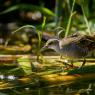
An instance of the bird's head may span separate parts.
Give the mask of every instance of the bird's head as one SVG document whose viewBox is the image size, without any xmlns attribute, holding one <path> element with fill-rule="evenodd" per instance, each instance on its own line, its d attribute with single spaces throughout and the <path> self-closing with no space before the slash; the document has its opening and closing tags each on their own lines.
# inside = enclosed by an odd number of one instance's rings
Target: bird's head
<svg viewBox="0 0 95 95">
<path fill-rule="evenodd" d="M 58 48 L 59 46 L 59 40 L 57 39 L 49 39 L 41 49 L 41 51 L 43 51 L 47 49 L 51 49 L 55 50 L 57 46 Z"/>
</svg>

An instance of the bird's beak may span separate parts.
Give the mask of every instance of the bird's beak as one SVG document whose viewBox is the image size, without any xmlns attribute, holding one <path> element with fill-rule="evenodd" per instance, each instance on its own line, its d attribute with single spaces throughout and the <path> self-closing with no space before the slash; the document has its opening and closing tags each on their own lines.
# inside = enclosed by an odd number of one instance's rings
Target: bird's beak
<svg viewBox="0 0 95 95">
<path fill-rule="evenodd" d="M 40 51 L 41 52 L 42 52 L 48 48 L 49 47 L 45 46 L 41 48 Z"/>
</svg>

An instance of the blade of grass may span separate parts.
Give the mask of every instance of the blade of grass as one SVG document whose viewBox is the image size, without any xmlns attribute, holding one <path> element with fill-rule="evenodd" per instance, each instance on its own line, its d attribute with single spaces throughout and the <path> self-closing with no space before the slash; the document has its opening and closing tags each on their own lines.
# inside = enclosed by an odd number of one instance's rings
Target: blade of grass
<svg viewBox="0 0 95 95">
<path fill-rule="evenodd" d="M 81 4 L 81 6 L 84 18 L 88 31 L 88 34 L 91 35 L 91 32 L 88 21 L 84 11 L 83 4 Z"/>
<path fill-rule="evenodd" d="M 0 11 L 0 15 L 8 13 L 19 9 L 19 6 L 17 5 L 10 7 L 7 9 L 1 12 Z"/>
<path fill-rule="evenodd" d="M 39 11 L 44 14 L 52 16 L 56 16 L 55 15 L 52 11 L 47 8 L 40 6 L 38 6 L 30 4 L 21 4 L 20 7 L 22 10 L 26 10 L 24 9 L 30 10 L 34 10 Z"/>
<path fill-rule="evenodd" d="M 17 10 L 24 10 L 33 11 L 31 10 L 35 11 L 39 11 L 45 15 L 54 16 L 56 15 L 52 12 L 52 11 L 47 8 L 43 7 L 30 4 L 20 4 L 12 6 L 5 10 L 1 12 L 0 11 L 0 15 L 4 14 Z"/>
<path fill-rule="evenodd" d="M 14 31 L 13 31 L 11 35 L 12 35 L 24 28 L 31 27 L 29 28 L 36 29 L 34 26 L 30 25 L 26 25 L 24 26 L 23 26 Z M 5 43 L 4 46 L 7 46 L 9 42 L 11 39 L 12 38 L 8 38 Z"/>
<path fill-rule="evenodd" d="M 70 29 L 70 26 L 72 17 L 75 13 L 74 11 L 73 13 L 75 2 L 77 0 L 73 0 L 73 3 L 70 16 L 69 19 L 66 29 L 65 37 L 67 37 Z"/>
<path fill-rule="evenodd" d="M 62 12 L 63 6 L 62 7 L 63 3 L 63 0 L 56 0 L 55 5 L 55 16 L 54 21 L 55 19 L 55 23 L 56 27 L 58 24 L 60 27 L 60 17 L 62 16 Z"/>
<path fill-rule="evenodd" d="M 40 27 L 42 27 L 42 31 L 39 31 L 38 29 L 38 46 L 37 55 L 37 59 L 39 59 L 40 52 L 41 44 L 42 36 L 44 28 L 45 30 L 46 22 L 46 17 L 43 18 L 42 26 Z"/>
</svg>

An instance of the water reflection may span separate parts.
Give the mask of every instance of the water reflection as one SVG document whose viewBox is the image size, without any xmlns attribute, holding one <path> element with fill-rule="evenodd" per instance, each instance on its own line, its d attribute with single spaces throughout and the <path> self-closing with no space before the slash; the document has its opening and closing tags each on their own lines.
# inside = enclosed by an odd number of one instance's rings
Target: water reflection
<svg viewBox="0 0 95 95">
<path fill-rule="evenodd" d="M 24 87 L 20 88 L 18 88 L 10 89 L 3 92 L 6 93 L 7 91 L 8 95 L 18 95 L 17 93 L 19 93 L 19 95 L 90 95 L 95 95 L 95 89 L 94 91 L 95 87 L 95 83 L 88 83 L 90 84 L 86 83 L 81 83 L 83 84 L 79 84 L 65 85 L 64 87 L 64 85 L 52 87 L 42 88 L 43 87 L 39 88 L 35 89 L 37 88 L 31 88 L 31 86 L 23 88 Z"/>
<path fill-rule="evenodd" d="M 2 75 L 4 74 L 0 75 L 0 80 L 5 80 L 12 81 L 17 79 L 17 77 L 13 75 Z"/>
<path fill-rule="evenodd" d="M 21 86 L 23 87 L 18 86 L 19 84 L 16 85 L 19 87 L 15 87 L 11 89 L 2 90 L 1 92 L 7 95 L 95 95 L 95 81 L 93 82 L 77 83 L 68 85 L 64 85 L 49 87 L 43 87 L 39 86 L 37 89 L 37 87 L 33 88 L 31 83 L 31 85 Z M 6 79 L 11 82 L 12 81 L 16 79 L 18 78 L 13 75 L 7 75 L 9 76 L 4 75 L 0 75 L 0 80 L 4 80 Z"/>
</svg>

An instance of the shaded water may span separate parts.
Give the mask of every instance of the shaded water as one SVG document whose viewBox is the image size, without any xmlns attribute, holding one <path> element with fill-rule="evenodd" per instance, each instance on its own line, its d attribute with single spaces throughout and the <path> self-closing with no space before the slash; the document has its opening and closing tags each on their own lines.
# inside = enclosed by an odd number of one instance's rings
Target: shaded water
<svg viewBox="0 0 95 95">
<path fill-rule="evenodd" d="M 95 95 L 95 81 L 91 81 L 91 79 L 88 83 L 87 81 L 82 82 L 79 80 L 80 82 L 74 84 L 64 85 L 60 84 L 62 85 L 53 86 L 52 84 L 52 87 L 44 87 L 40 85 L 39 84 L 37 88 L 37 85 L 35 88 L 31 85 L 33 84 L 30 84 L 26 85 L 26 84 L 22 86 L 20 84 L 17 80 L 18 80 L 18 77 L 14 75 L 15 76 L 11 75 L 8 76 L 6 72 L 5 75 L 3 74 L 5 70 L 5 69 L 2 68 L 3 69 L 0 75 L 0 80 L 1 80 L 0 83 L 1 83 L 1 81 L 5 81 L 7 80 L 12 83 L 13 83 L 17 84 L 12 88 L 4 89 L 5 90 L 0 90 L 0 95 Z M 71 74 L 74 73 L 75 72 L 77 74 L 82 73 L 84 70 L 86 73 L 90 72 L 90 74 L 95 71 L 95 67 L 94 65 L 90 67 L 89 65 L 89 69 L 87 69 L 88 67 L 83 68 L 79 70 L 80 69 L 74 69 L 74 72 L 73 71 L 72 69 L 72 72 L 70 71 Z M 47 72 L 48 68 L 51 69 L 49 68 L 56 70 L 54 69 L 58 70 L 56 69 L 61 69 L 60 67 L 56 66 L 51 67 L 51 66 L 45 69 Z M 6 68 L 7 69 L 9 70 L 10 69 Z M 16 73 L 18 72 L 16 71 L 15 71 Z M 21 84 L 23 84 L 22 82 Z M 0 85 L 1 88 L 1 84 Z M 0 69 L 1 70 L 1 67 Z M 14 81 L 15 80 L 17 81 Z"/>
<path fill-rule="evenodd" d="M 79 83 L 68 85 L 63 85 L 51 87 L 42 88 L 44 87 L 38 88 L 32 88 L 31 86 L 23 87 L 16 88 L 5 90 L 0 91 L 1 94 L 0 95 L 4 95 L 2 94 L 9 95 L 95 95 L 95 82 L 91 83 Z"/>
</svg>

